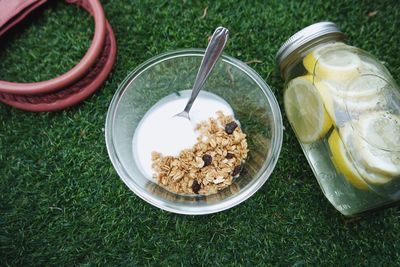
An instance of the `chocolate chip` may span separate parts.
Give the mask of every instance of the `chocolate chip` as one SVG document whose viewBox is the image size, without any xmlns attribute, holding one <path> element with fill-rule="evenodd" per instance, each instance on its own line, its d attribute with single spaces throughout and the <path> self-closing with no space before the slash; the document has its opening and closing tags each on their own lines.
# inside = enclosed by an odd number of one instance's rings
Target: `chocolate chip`
<svg viewBox="0 0 400 267">
<path fill-rule="evenodd" d="M 212 156 L 207 154 L 205 154 L 202 156 L 202 161 L 203 159 L 204 163 L 203 167 L 210 165 L 212 161 Z"/>
<path fill-rule="evenodd" d="M 200 190 L 201 186 L 197 181 L 198 180 L 194 180 L 191 187 L 193 192 L 196 194 L 198 194 L 199 190 Z"/>
<path fill-rule="evenodd" d="M 233 122 L 228 122 L 230 123 L 226 124 L 225 128 L 225 132 L 228 134 L 232 134 L 234 131 L 238 126 L 236 122 L 232 121 Z"/>
<path fill-rule="evenodd" d="M 242 169 L 242 165 L 237 165 L 239 166 L 235 166 L 234 169 L 231 174 L 233 177 L 238 175 L 240 173 Z"/>
<path fill-rule="evenodd" d="M 226 156 L 226 159 L 230 159 L 234 158 L 234 154 L 233 153 L 229 153 L 229 151 Z"/>
</svg>

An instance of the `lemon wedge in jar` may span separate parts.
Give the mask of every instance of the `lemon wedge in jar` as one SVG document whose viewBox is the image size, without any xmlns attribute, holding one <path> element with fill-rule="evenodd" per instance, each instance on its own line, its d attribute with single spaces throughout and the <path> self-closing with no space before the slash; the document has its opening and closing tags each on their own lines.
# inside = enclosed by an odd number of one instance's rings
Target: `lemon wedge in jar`
<svg viewBox="0 0 400 267">
<path fill-rule="evenodd" d="M 371 58 L 371 56 L 365 53 L 361 53 L 360 55 L 359 53 L 360 60 L 361 58 L 362 66 L 361 73 L 364 74 L 371 74 L 381 76 L 381 77 L 385 77 L 385 79 L 391 79 L 392 77 L 390 73 L 384 65 L 380 62 L 375 60 L 376 59 Z"/>
<path fill-rule="evenodd" d="M 337 95 L 346 98 L 350 98 L 353 100 L 361 101 L 366 100 L 373 98 L 382 93 L 387 86 L 389 86 L 388 82 L 379 76 L 370 74 L 362 75 L 357 77 L 347 86 L 338 86 L 336 92 Z"/>
<path fill-rule="evenodd" d="M 334 129 L 329 137 L 328 142 L 331 152 L 332 156 L 332 160 L 336 168 L 339 172 L 343 174 L 347 181 L 356 187 L 363 190 L 368 190 L 368 185 L 360 175 L 357 170 L 353 162 L 347 153 L 346 148 L 339 135 L 338 130 Z"/>
<path fill-rule="evenodd" d="M 378 112 L 368 113 L 360 117 L 356 125 L 360 137 L 356 139 L 354 144 L 356 149 L 360 152 L 360 160 L 366 167 L 366 169 L 376 173 L 392 177 L 400 177 L 400 116 L 389 112 L 380 111 Z"/>
<path fill-rule="evenodd" d="M 332 49 L 338 49 L 336 48 L 346 47 L 347 45 L 341 42 L 334 42 L 336 43 L 324 44 L 324 46 L 318 47 L 311 52 L 306 55 L 303 60 L 303 64 L 307 71 L 312 74 L 314 72 L 314 68 L 316 64 L 318 59 L 323 53 Z"/>
<path fill-rule="evenodd" d="M 387 176 L 380 173 L 377 173 L 367 168 L 367 166 L 362 162 L 361 155 L 362 151 L 357 147 L 355 143 L 361 138 L 354 129 L 352 124 L 355 124 L 355 122 L 349 122 L 344 125 L 344 127 L 340 128 L 340 133 L 341 139 L 346 149 L 348 155 L 353 159 L 353 163 L 358 173 L 368 185 L 382 185 L 389 182 L 393 179 Z"/>
<path fill-rule="evenodd" d="M 361 61 L 358 55 L 352 51 L 350 47 L 342 43 L 334 43 L 330 45 L 319 47 L 304 57 L 303 64 L 307 71 L 317 77 L 324 79 L 328 79 L 336 81 L 345 82 L 354 79 L 358 75 L 361 68 Z"/>
<path fill-rule="evenodd" d="M 311 143 L 323 137 L 332 126 L 332 121 L 325 109 L 323 102 L 318 92 L 313 83 L 313 78 L 310 74 L 305 76 L 297 77 L 289 82 L 285 91 L 284 98 L 285 106 L 285 110 L 289 120 L 297 134 L 301 142 L 306 143 Z"/>
<path fill-rule="evenodd" d="M 354 117 L 356 117 L 363 113 L 376 111 L 384 108 L 386 104 L 386 101 L 383 93 L 381 93 L 385 84 L 378 79 L 375 84 L 375 79 L 357 79 L 345 89 L 344 86 L 334 82 L 326 81 L 321 81 L 315 77 L 315 86 L 320 94 L 325 106 L 335 125 L 340 125 Z"/>
<path fill-rule="evenodd" d="M 314 84 L 317 89 L 318 93 L 319 93 L 325 107 L 330 117 L 336 125 L 336 118 L 335 111 L 337 108 L 337 98 L 335 92 L 336 88 L 334 86 L 327 82 L 322 81 L 317 78 L 314 79 Z"/>
</svg>

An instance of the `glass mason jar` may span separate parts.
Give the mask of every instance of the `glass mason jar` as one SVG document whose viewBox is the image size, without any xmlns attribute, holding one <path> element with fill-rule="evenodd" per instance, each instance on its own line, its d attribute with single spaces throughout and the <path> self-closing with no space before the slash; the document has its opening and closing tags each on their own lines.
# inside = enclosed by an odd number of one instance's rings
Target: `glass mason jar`
<svg viewBox="0 0 400 267">
<path fill-rule="evenodd" d="M 361 49 L 344 44 L 345 36 L 333 22 L 320 22 L 307 27 L 290 37 L 277 52 L 277 59 L 281 75 L 285 82 L 284 97 L 285 112 L 300 144 L 324 194 L 337 210 L 348 216 L 355 215 L 393 204 L 400 200 L 400 91 L 388 70 L 374 57 Z"/>
</svg>

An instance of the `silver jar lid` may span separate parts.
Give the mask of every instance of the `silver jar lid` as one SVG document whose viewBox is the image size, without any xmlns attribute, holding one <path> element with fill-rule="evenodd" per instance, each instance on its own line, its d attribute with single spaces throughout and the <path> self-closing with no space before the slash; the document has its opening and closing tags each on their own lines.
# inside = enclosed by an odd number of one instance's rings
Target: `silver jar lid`
<svg viewBox="0 0 400 267">
<path fill-rule="evenodd" d="M 296 60 L 298 54 L 305 51 L 311 47 L 323 42 L 332 41 L 341 41 L 345 39 L 345 36 L 334 22 L 320 22 L 311 25 L 299 31 L 293 35 L 282 45 L 278 51 L 276 56 L 276 60 L 280 70 L 281 76 L 284 77 L 284 72 L 287 66 Z"/>
</svg>

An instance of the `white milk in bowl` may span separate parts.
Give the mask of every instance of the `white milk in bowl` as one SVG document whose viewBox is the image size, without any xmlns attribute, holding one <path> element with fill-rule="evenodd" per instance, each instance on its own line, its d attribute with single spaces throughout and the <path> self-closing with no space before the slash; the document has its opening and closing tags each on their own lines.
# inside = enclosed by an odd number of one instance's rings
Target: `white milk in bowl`
<svg viewBox="0 0 400 267">
<path fill-rule="evenodd" d="M 157 152 L 165 156 L 178 156 L 182 150 L 191 148 L 196 144 L 199 134 L 194 128 L 202 121 L 206 121 L 211 117 L 216 117 L 216 112 L 221 111 L 227 116 L 233 116 L 233 111 L 230 105 L 222 98 L 212 93 L 204 91 L 200 91 L 189 113 L 190 120 L 175 115 L 183 111 L 191 94 L 191 90 L 185 90 L 178 93 L 174 93 L 163 98 L 159 101 L 144 115 L 135 132 L 132 143 L 133 155 L 135 160 L 144 176 L 153 181 L 154 172 L 152 168 L 152 153 Z"/>
</svg>

